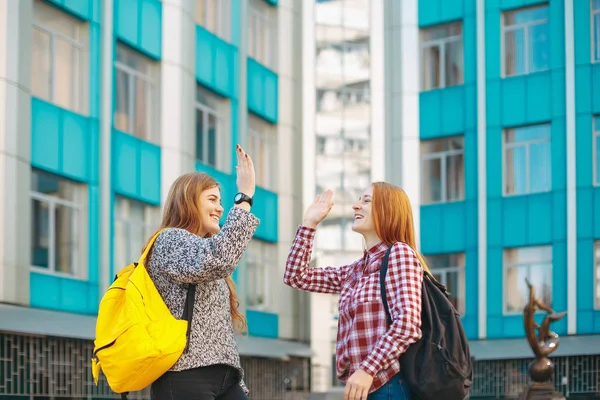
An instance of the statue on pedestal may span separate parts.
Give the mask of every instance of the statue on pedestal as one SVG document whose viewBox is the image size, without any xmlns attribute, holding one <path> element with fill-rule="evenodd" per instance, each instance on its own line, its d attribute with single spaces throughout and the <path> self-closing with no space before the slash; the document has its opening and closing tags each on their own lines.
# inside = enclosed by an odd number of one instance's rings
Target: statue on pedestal
<svg viewBox="0 0 600 400">
<path fill-rule="evenodd" d="M 566 312 L 557 313 L 540 299 L 536 299 L 534 287 L 530 283 L 528 279 L 525 280 L 529 289 L 529 300 L 523 312 L 524 322 L 524 326 L 528 342 L 535 355 L 535 359 L 530 363 L 529 372 L 531 378 L 531 382 L 520 395 L 519 400 L 555 400 L 564 399 L 563 395 L 555 391 L 552 379 L 554 372 L 554 363 L 547 357 L 558 348 L 559 342 L 559 336 L 554 332 L 550 331 L 550 324 L 563 318 L 566 314 Z M 541 326 L 536 323 L 534 319 L 534 314 L 538 309 L 549 313 L 544 318 Z"/>
</svg>

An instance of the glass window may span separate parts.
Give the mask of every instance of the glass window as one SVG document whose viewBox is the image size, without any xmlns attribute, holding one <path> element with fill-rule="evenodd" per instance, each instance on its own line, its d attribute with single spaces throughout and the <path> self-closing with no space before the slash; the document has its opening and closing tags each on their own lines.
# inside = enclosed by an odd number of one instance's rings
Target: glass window
<svg viewBox="0 0 600 400">
<path fill-rule="evenodd" d="M 151 60 L 137 52 L 119 43 L 116 50 L 117 57 L 115 62 L 116 72 L 116 87 L 114 123 L 116 129 L 150 142 L 158 142 L 159 122 L 159 94 L 158 67 L 156 62 Z"/>
<path fill-rule="evenodd" d="M 49 272 L 70 275 L 80 276 L 86 272 L 80 268 L 87 264 L 84 259 L 84 250 L 87 245 L 85 239 L 87 235 L 84 228 L 85 204 L 84 185 L 47 173 L 32 169 L 31 180 L 31 254 L 31 263 L 33 267 L 45 270 Z"/>
<path fill-rule="evenodd" d="M 248 55 L 260 63 L 271 69 L 275 69 L 277 39 L 276 10 L 274 7 L 270 7 L 264 0 L 252 0 L 249 2 L 248 25 Z"/>
<path fill-rule="evenodd" d="M 216 168 L 223 168 L 223 162 L 219 160 L 220 150 L 225 148 L 222 143 L 225 137 L 224 128 L 226 124 L 224 116 L 219 112 L 223 107 L 225 100 L 199 85 L 196 89 L 196 159 L 203 164 Z"/>
<path fill-rule="evenodd" d="M 465 253 L 455 253 L 453 254 L 443 254 L 426 256 L 426 262 L 433 276 L 441 283 L 445 285 L 450 295 L 451 300 L 458 312 L 464 315 L 466 298 L 465 295 Z"/>
<path fill-rule="evenodd" d="M 596 310 L 600 310 L 600 241 L 596 241 L 594 245 L 594 277 L 593 281 L 594 287 L 594 307 Z"/>
<path fill-rule="evenodd" d="M 592 45 L 592 62 L 600 62 L 600 0 L 591 0 L 592 5 L 591 14 L 592 22 L 591 20 L 592 38 L 593 36 Z"/>
<path fill-rule="evenodd" d="M 229 0 L 196 0 L 196 6 L 195 19 L 197 24 L 216 35 L 225 40 L 229 40 L 230 34 L 230 28 L 229 24 L 230 18 L 230 4 Z"/>
<path fill-rule="evenodd" d="M 461 135 L 456 137 L 428 140 L 421 142 L 422 164 L 422 199 L 423 203 L 431 203 L 457 201 L 464 199 L 464 139 Z"/>
<path fill-rule="evenodd" d="M 503 70 L 504 76 L 511 76 L 527 74 L 542 71 L 549 69 L 550 57 L 550 44 L 548 15 L 549 11 L 548 6 L 515 10 L 504 13 L 503 35 L 504 39 Z"/>
<path fill-rule="evenodd" d="M 248 152 L 252 157 L 255 166 L 256 174 L 256 181 L 257 185 L 270 190 L 276 190 L 276 177 L 277 153 L 276 130 L 275 126 L 253 115 L 248 115 L 248 122 L 249 126 L 248 135 Z"/>
<path fill-rule="evenodd" d="M 143 248 L 149 238 L 153 235 L 160 225 L 160 211 L 159 207 L 153 206 L 137 201 L 116 195 L 115 201 L 114 222 L 114 265 L 115 269 L 123 268 L 133 262 L 137 262 L 141 254 Z"/>
<path fill-rule="evenodd" d="M 544 192 L 551 190 L 551 155 L 550 124 L 543 124 L 504 130 L 504 194 L 508 195 Z"/>
<path fill-rule="evenodd" d="M 463 48 L 462 23 L 458 22 L 424 29 L 421 30 L 421 55 L 422 69 L 421 84 L 422 90 L 428 90 L 452 86 L 464 84 L 464 65 Z"/>
<path fill-rule="evenodd" d="M 89 30 L 88 25 L 50 6 L 39 0 L 35 0 L 33 4 L 31 89 L 33 95 L 63 108 L 82 114 L 88 114 L 88 79 Z"/>
<path fill-rule="evenodd" d="M 526 247 L 505 249 L 503 254 L 504 274 L 504 309 L 505 313 L 520 313 L 528 302 L 529 290 L 526 283 L 526 278 L 534 286 L 537 298 L 539 298 L 549 306 L 552 307 L 552 246 L 539 246 L 537 247 Z"/>
<path fill-rule="evenodd" d="M 246 272 L 247 298 L 247 304 L 248 308 L 257 309 L 264 309 L 268 307 L 269 303 L 268 295 L 269 285 L 268 279 L 270 266 L 276 265 L 277 253 L 277 245 L 255 239 L 252 239 L 245 254 L 247 273 Z"/>
</svg>

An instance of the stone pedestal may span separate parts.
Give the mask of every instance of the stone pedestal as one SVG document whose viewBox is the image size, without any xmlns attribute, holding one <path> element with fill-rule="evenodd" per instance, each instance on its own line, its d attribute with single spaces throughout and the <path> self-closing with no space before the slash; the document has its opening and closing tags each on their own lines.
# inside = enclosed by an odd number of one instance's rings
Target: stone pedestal
<svg viewBox="0 0 600 400">
<path fill-rule="evenodd" d="M 556 392 L 554 386 L 552 382 L 546 382 L 542 383 L 538 382 L 531 382 L 525 389 L 521 394 L 517 400 L 565 400 L 565 397 L 560 393 Z"/>
</svg>

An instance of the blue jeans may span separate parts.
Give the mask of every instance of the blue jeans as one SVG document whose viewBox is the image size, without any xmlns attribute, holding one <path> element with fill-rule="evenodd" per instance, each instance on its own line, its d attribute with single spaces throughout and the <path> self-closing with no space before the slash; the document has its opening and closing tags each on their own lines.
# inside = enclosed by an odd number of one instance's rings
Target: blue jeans
<svg viewBox="0 0 600 400">
<path fill-rule="evenodd" d="M 367 400 L 409 400 L 412 398 L 410 389 L 405 379 L 403 378 L 402 373 L 398 373 L 383 386 L 376 391 L 372 393 L 368 396 Z"/>
</svg>

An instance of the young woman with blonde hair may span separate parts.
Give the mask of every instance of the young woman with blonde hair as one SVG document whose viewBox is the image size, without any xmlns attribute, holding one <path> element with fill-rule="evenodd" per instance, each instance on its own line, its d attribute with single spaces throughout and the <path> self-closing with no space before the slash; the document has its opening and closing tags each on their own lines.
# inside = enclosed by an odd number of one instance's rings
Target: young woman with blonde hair
<svg viewBox="0 0 600 400">
<path fill-rule="evenodd" d="M 243 381 L 243 373 L 234 332 L 245 329 L 245 319 L 238 309 L 239 304 L 231 276 L 241 258 L 259 223 L 258 219 L 249 212 L 255 191 L 255 173 L 252 159 L 237 145 L 237 187 L 239 192 L 234 199 L 235 205 L 230 211 L 222 228 L 218 225 L 224 210 L 221 204 L 220 188 L 213 178 L 203 173 L 191 173 L 180 176 L 172 185 L 164 207 L 163 219 L 160 229 L 164 229 L 157 238 L 149 254 L 148 272 L 172 314 L 178 317 L 183 315 L 189 285 L 195 285 L 192 321 L 187 349 L 171 369 L 151 385 L 151 398 L 159 400 L 246 400 L 248 391 Z"/>
<path fill-rule="evenodd" d="M 412 344 L 421 339 L 421 301 L 424 261 L 416 251 L 412 212 L 410 202 L 404 191 L 393 185 L 382 182 L 375 182 L 367 189 L 353 206 L 354 214 L 353 230 L 363 235 L 367 247 L 362 258 L 349 265 L 338 267 L 309 268 L 316 228 L 333 207 L 333 193 L 329 190 L 318 196 L 305 212 L 303 223 L 297 230 L 288 258 L 284 278 L 285 284 L 300 290 L 319 293 L 340 293 L 336 363 L 337 377 L 346 384 L 344 400 L 402 400 L 411 398 L 410 390 L 402 375 L 399 360 L 400 356 Z M 384 254 L 392 246 L 385 283 L 389 307 L 393 322 L 389 327 L 379 287 L 379 272 Z"/>
</svg>

